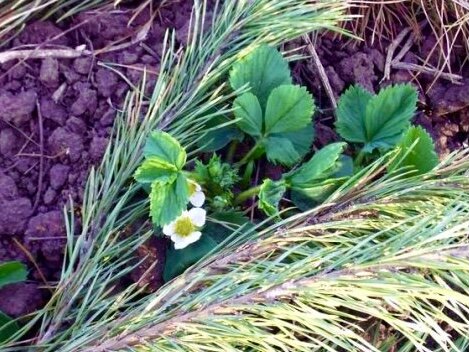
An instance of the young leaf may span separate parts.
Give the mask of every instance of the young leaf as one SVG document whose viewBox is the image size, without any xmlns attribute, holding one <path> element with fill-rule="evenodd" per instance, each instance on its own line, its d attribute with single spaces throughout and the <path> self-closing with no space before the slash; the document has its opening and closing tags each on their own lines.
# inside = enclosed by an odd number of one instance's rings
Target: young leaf
<svg viewBox="0 0 469 352">
<path fill-rule="evenodd" d="M 341 167 L 340 157 L 346 147 L 346 143 L 334 143 L 328 145 L 317 152 L 315 154 L 310 160 L 297 169 L 287 174 L 285 178 L 294 188 L 305 188 L 310 187 L 318 183 L 318 181 L 324 180 L 329 178 Z"/>
<path fill-rule="evenodd" d="M 11 261 L 5 262 L 0 264 L 0 288 L 10 284 L 21 282 L 26 280 L 27 276 L 27 269 L 25 265 L 18 261 Z"/>
<path fill-rule="evenodd" d="M 283 196 L 286 191 L 286 186 L 283 180 L 278 181 L 274 181 L 270 179 L 266 179 L 261 186 L 259 194 L 259 208 L 263 210 L 268 216 L 273 216 L 278 213 L 278 209 L 279 203 Z"/>
<path fill-rule="evenodd" d="M 150 202 L 150 212 L 153 223 L 159 226 L 162 226 L 171 222 L 185 210 L 189 199 L 189 195 L 188 182 L 185 176 L 180 172 L 175 179 L 171 182 L 154 181 L 151 185 Z"/>
<path fill-rule="evenodd" d="M 367 92 L 362 89 L 356 88 L 349 91 L 340 103 L 338 110 L 337 130 L 345 140 L 353 142 L 364 143 L 364 152 L 372 152 L 375 148 L 388 149 L 394 146 L 400 138 L 402 134 L 410 125 L 410 121 L 416 110 L 417 96 L 417 91 L 410 85 L 406 84 L 387 87 L 371 98 Z M 352 110 L 351 106 L 355 97 L 356 101 L 356 108 Z M 363 108 L 366 102 L 365 112 L 363 115 Z"/>
<path fill-rule="evenodd" d="M 169 164 L 174 165 L 177 170 L 181 170 L 185 165 L 187 156 L 185 151 L 178 141 L 167 133 L 162 131 L 156 131 L 151 133 L 146 142 L 143 152 L 145 158 L 151 158 L 154 160 L 159 160 L 163 164 Z"/>
<path fill-rule="evenodd" d="M 400 151 L 388 169 L 392 170 L 403 167 L 408 167 L 406 171 L 413 170 L 412 175 L 423 174 L 430 171 L 438 165 L 438 157 L 431 137 L 421 126 L 413 126 L 405 133 L 398 145 Z"/>
<path fill-rule="evenodd" d="M 196 161 L 193 177 L 203 188 L 208 200 L 208 206 L 213 210 L 220 210 L 230 206 L 233 198 L 232 188 L 239 180 L 238 170 L 232 165 L 221 161 L 220 157 L 214 154 L 208 162 L 204 163 L 199 160 Z"/>
<path fill-rule="evenodd" d="M 265 135 L 296 131 L 306 127 L 311 121 L 314 109 L 314 103 L 311 95 L 307 92 L 306 88 L 293 85 L 284 85 L 274 89 L 269 96 L 267 103 L 265 114 Z"/>
<path fill-rule="evenodd" d="M 166 282 L 186 271 L 185 270 L 197 262 L 214 248 L 216 247 L 217 243 L 210 236 L 206 236 L 204 232 L 199 240 L 183 249 L 176 250 L 173 245 L 169 245 L 166 254 L 166 258 L 163 275 L 164 282 Z"/>
<path fill-rule="evenodd" d="M 409 128 L 411 119 L 415 113 L 418 97 L 416 89 L 407 83 L 406 85 L 399 85 L 388 87 L 380 91 L 378 95 L 372 99 L 367 106 L 365 122 L 368 140 L 365 148 L 371 151 L 376 147 L 392 148 L 401 137 L 403 132 Z"/>
<path fill-rule="evenodd" d="M 178 171 L 174 165 L 163 161 L 161 159 L 153 157 L 148 157 L 139 167 L 136 171 L 134 175 L 135 180 L 141 183 L 151 183 L 157 180 L 165 183 L 173 181 L 177 175 Z"/>
<path fill-rule="evenodd" d="M 251 88 L 250 92 L 256 96 L 259 100 L 261 107 L 264 108 L 266 104 L 269 95 L 273 89 L 281 85 L 290 84 L 292 80 L 287 62 L 279 52 L 274 48 L 264 45 L 257 48 L 251 53 L 244 58 L 235 63 L 230 73 L 230 84 L 234 90 L 238 89 L 247 84 Z"/>
<path fill-rule="evenodd" d="M 347 141 L 361 143 L 366 140 L 366 133 L 365 122 L 366 108 L 369 102 L 372 98 L 373 94 L 362 87 L 358 85 L 355 85 L 346 90 L 340 97 L 336 111 L 337 117 L 336 128 L 338 133 Z"/>
<path fill-rule="evenodd" d="M 299 153 L 296 150 L 293 143 L 289 139 L 281 137 L 269 137 L 264 141 L 266 154 L 268 159 L 274 164 L 279 163 L 290 166 L 297 162 L 301 157 Z"/>
<path fill-rule="evenodd" d="M 241 130 L 250 135 L 254 137 L 258 137 L 262 135 L 263 125 L 263 115 L 261 107 L 258 100 L 256 96 L 251 93 L 245 93 L 234 100 L 233 105 L 235 109 L 234 113 L 235 117 L 239 119 L 237 124 Z"/>
<path fill-rule="evenodd" d="M 13 319 L 8 316 L 0 311 L 0 344 L 4 342 L 14 335 L 19 329 L 19 325 L 15 322 L 13 322 Z"/>
</svg>

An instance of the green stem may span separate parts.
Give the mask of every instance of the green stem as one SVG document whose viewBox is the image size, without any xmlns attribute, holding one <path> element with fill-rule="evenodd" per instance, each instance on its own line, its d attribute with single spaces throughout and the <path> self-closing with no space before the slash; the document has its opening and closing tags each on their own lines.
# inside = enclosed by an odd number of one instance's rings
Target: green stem
<svg viewBox="0 0 469 352">
<path fill-rule="evenodd" d="M 255 156 L 255 154 L 258 150 L 261 147 L 262 143 L 261 141 L 258 141 L 250 151 L 239 161 L 236 165 L 238 168 L 252 160 Z"/>
<path fill-rule="evenodd" d="M 240 193 L 241 194 L 238 194 L 234 201 L 234 205 L 238 205 L 242 203 L 248 199 L 251 198 L 259 193 L 261 188 L 261 185 L 258 185 Z"/>
<path fill-rule="evenodd" d="M 231 164 L 233 162 L 234 156 L 236 152 L 239 142 L 238 140 L 234 140 L 230 145 L 228 150 L 227 152 L 226 161 Z"/>
<path fill-rule="evenodd" d="M 366 153 L 365 153 L 362 148 L 357 156 L 354 162 L 355 166 L 360 167 L 362 164 Z"/>
</svg>

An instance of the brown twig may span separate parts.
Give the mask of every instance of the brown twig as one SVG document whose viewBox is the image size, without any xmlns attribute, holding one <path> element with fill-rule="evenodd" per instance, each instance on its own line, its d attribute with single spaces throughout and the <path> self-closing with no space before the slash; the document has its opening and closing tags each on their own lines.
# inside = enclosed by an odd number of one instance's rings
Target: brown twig
<svg viewBox="0 0 469 352">
<path fill-rule="evenodd" d="M 41 158 L 41 157 L 49 159 L 54 159 L 66 154 L 66 151 L 62 151 L 52 156 L 48 155 L 39 154 L 29 153 L 22 153 L 20 152 L 14 156 L 18 157 L 37 157 Z"/>
<path fill-rule="evenodd" d="M 37 146 L 39 147 L 39 145 L 32 137 L 33 134 L 31 134 L 31 136 L 29 136 L 23 131 L 13 124 L 7 121 L 2 121 L 5 123 L 10 127 L 14 129 L 22 135 L 27 141 L 31 142 Z"/>
<path fill-rule="evenodd" d="M 49 284 L 45 276 L 38 265 L 30 251 L 25 248 L 17 239 L 13 237 L 14 242 L 26 256 L 33 265 L 37 271 L 41 279 L 44 283 L 46 287 L 49 287 Z M 53 291 L 50 287 L 49 289 L 53 294 Z"/>
<path fill-rule="evenodd" d="M 412 28 L 406 28 L 396 37 L 388 48 L 387 50 L 387 54 L 385 64 L 384 72 L 383 76 L 382 81 L 387 80 L 389 81 L 391 68 L 394 56 L 394 54 L 397 48 L 408 34 L 410 33 L 411 29 Z"/>
<path fill-rule="evenodd" d="M 0 64 L 2 64 L 12 60 L 19 59 L 41 59 L 50 57 L 55 58 L 76 58 L 87 55 L 91 55 L 90 51 L 86 50 L 84 46 L 80 46 L 74 49 L 69 48 L 65 49 L 42 49 L 20 50 L 14 50 L 2 52 L 0 54 Z"/>
<path fill-rule="evenodd" d="M 308 35 L 302 36 L 307 43 L 307 48 L 312 57 L 315 64 L 317 68 L 318 72 L 328 96 L 334 109 L 338 108 L 337 107 L 337 102 L 334 94 L 329 80 L 326 72 L 323 66 L 311 39 Z"/>
<path fill-rule="evenodd" d="M 434 75 L 438 75 L 442 78 L 459 84 L 462 79 L 463 78 L 459 75 L 445 72 L 441 72 L 440 70 L 426 66 L 416 64 L 401 62 L 392 62 L 392 67 L 396 69 L 400 69 L 419 72 L 422 73 Z"/>
</svg>

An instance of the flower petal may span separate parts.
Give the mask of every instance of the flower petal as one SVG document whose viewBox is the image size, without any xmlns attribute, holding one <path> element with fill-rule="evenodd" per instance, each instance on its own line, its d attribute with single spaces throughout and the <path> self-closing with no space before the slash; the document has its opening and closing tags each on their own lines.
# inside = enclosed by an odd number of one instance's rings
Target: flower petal
<svg viewBox="0 0 469 352">
<path fill-rule="evenodd" d="M 175 221 L 172 222 L 168 224 L 163 226 L 163 230 L 162 230 L 165 235 L 170 236 L 174 234 L 175 228 Z"/>
<path fill-rule="evenodd" d="M 189 199 L 191 204 L 196 207 L 200 207 L 204 204 L 205 200 L 205 195 L 204 193 L 200 191 L 196 191 Z"/>
<path fill-rule="evenodd" d="M 200 239 L 200 238 L 202 234 L 200 231 L 196 231 L 187 236 L 183 237 L 176 234 L 174 234 L 171 238 L 171 239 L 174 243 L 174 248 L 177 249 L 182 249 L 195 242 Z"/>
<path fill-rule="evenodd" d="M 204 225 L 206 220 L 206 212 L 204 209 L 200 208 L 193 208 L 189 210 L 188 215 L 195 226 L 200 227 Z"/>
</svg>

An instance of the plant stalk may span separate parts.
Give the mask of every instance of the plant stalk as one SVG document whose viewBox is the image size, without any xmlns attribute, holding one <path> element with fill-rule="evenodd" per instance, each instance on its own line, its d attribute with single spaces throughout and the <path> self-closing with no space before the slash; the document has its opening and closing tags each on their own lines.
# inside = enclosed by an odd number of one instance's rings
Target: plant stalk
<svg viewBox="0 0 469 352">
<path fill-rule="evenodd" d="M 261 188 L 261 185 L 258 185 L 240 193 L 241 194 L 238 194 L 234 201 L 234 205 L 238 205 L 242 203 L 248 199 L 251 198 L 259 193 Z"/>
<path fill-rule="evenodd" d="M 354 164 L 356 167 L 360 167 L 362 164 L 366 153 L 361 149 L 354 162 Z"/>
<path fill-rule="evenodd" d="M 239 168 L 255 158 L 256 154 L 261 147 L 262 145 L 262 141 L 258 141 L 250 151 L 238 162 L 235 166 Z"/>
<path fill-rule="evenodd" d="M 232 163 L 239 143 L 239 141 L 235 140 L 230 144 L 228 151 L 227 152 L 226 161 L 231 164 Z"/>
</svg>

